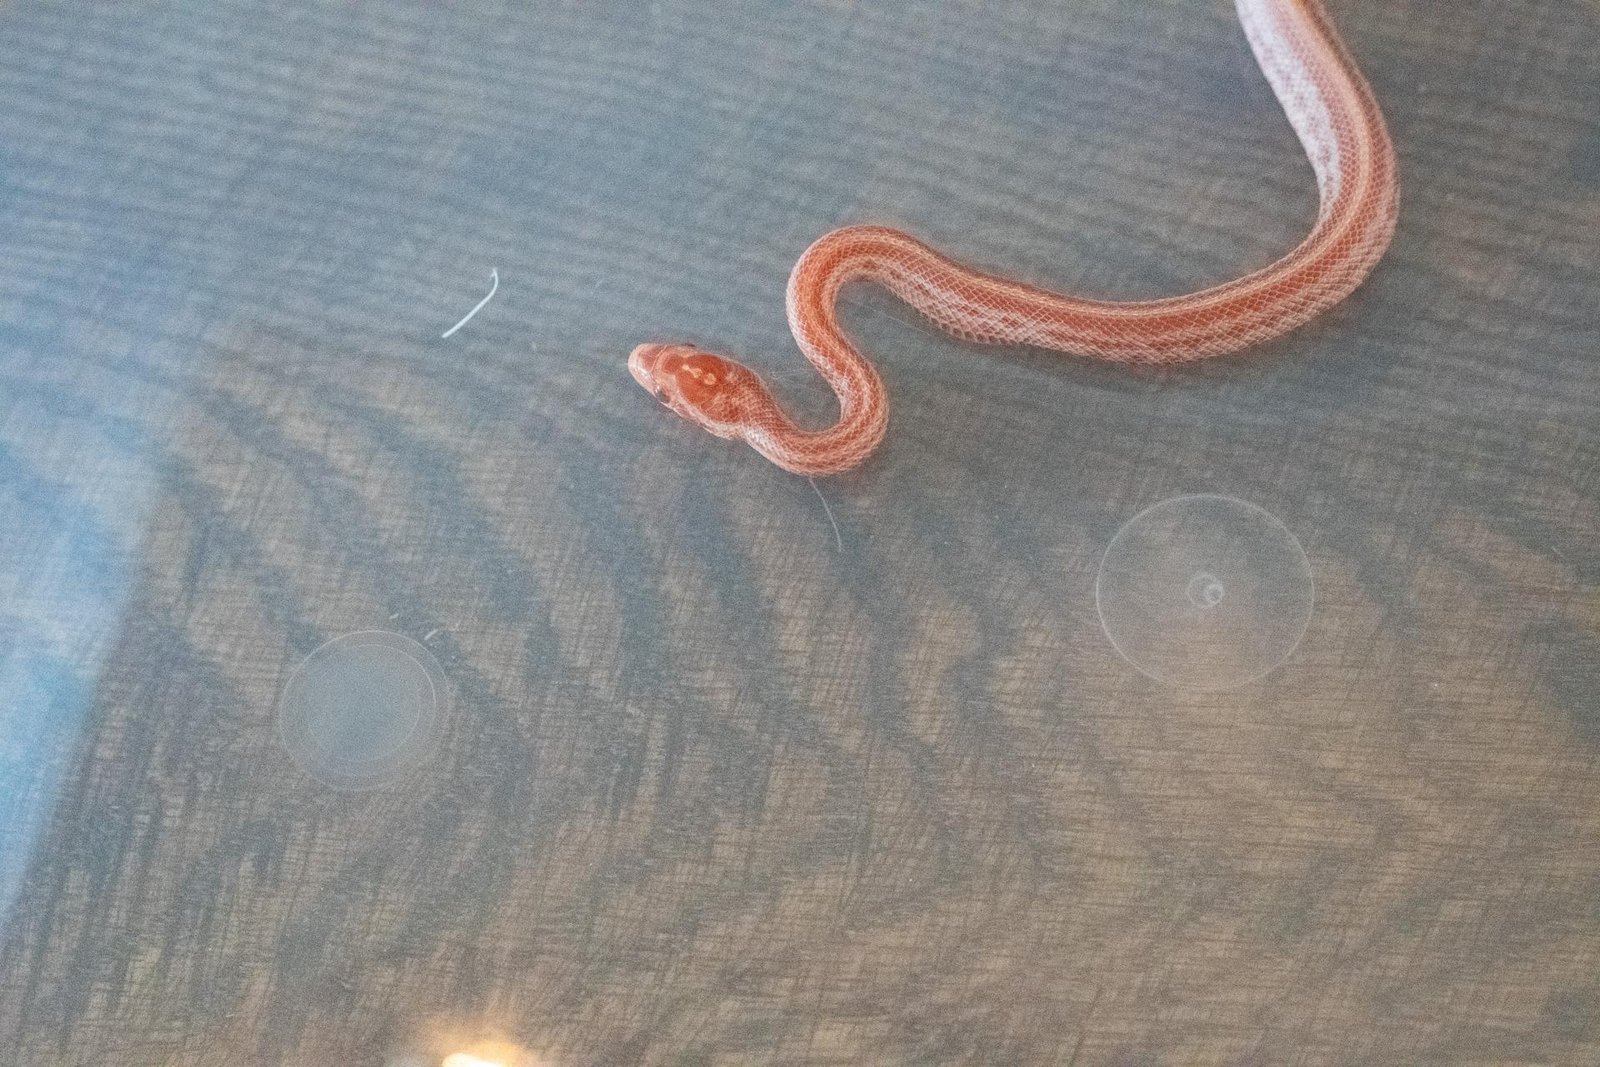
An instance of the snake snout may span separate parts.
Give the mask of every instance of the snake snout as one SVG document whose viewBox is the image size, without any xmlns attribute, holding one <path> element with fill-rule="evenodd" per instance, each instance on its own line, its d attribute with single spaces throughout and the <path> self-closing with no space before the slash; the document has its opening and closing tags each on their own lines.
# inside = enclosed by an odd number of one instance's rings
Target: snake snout
<svg viewBox="0 0 1600 1067">
<path fill-rule="evenodd" d="M 630 373 L 639 384 L 648 391 L 655 393 L 659 388 L 654 376 L 660 360 L 661 352 L 666 346 L 654 343 L 647 343 L 636 346 L 629 355 L 628 366 Z"/>
</svg>

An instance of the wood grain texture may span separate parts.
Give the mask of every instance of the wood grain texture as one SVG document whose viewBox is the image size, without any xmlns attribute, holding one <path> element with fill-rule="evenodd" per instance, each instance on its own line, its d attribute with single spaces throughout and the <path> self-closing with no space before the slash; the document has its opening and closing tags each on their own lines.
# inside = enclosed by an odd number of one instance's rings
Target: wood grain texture
<svg viewBox="0 0 1600 1067">
<path fill-rule="evenodd" d="M 1312 177 L 1224 2 L 976 3 L 322 4 L 86 5 L 16 2 L 0 10 L 0 430 L 6 791 L 0 793 L 0 1045 L 18 1065 L 366 1065 L 495 1030 L 570 1065 L 889 1064 L 1594 1064 L 1600 1057 L 1600 16 L 1593 0 L 1337 0 L 1331 7 L 1384 103 L 1402 159 L 1405 197 L 1398 240 L 1370 283 L 1327 319 L 1248 356 L 1180 372 L 1136 373 L 1029 351 L 976 351 L 934 334 L 876 293 L 851 298 L 850 323 L 883 370 L 897 413 L 885 448 L 863 471 L 825 483 L 842 551 L 809 485 L 659 412 L 623 369 L 633 343 L 677 334 L 770 368 L 800 410 L 829 410 L 783 325 L 782 286 L 798 252 L 833 225 L 880 220 L 977 263 L 1086 295 L 1163 296 L 1234 276 L 1293 245 L 1315 211 Z M 1121 524 L 1155 500 L 1199 490 L 1257 502 L 1299 535 L 1317 576 L 1317 611 L 1296 654 L 1262 683 L 1218 694 L 1161 687 L 1135 672 L 1103 638 L 1092 598 L 1098 558 Z M 420 772 L 377 792 L 338 793 L 303 775 L 276 742 L 275 701 L 293 666 L 332 636 L 376 626 L 426 641 L 452 687 L 445 748 Z M 437 337 L 478 299 L 494 266 L 500 293 L 450 341 Z"/>
</svg>

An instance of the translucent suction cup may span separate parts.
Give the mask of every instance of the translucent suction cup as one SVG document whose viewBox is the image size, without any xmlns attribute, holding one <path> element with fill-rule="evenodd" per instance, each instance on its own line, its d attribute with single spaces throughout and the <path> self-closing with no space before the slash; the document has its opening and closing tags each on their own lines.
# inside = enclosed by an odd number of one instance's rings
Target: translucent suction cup
<svg viewBox="0 0 1600 1067">
<path fill-rule="evenodd" d="M 1159 502 L 1133 518 L 1113 538 L 1101 563 L 1096 588 L 1097 607 L 1105 633 L 1117 651 L 1139 671 L 1163 683 L 1189 688 L 1226 689 L 1255 681 L 1283 662 L 1298 644 L 1309 622 L 1313 604 L 1313 580 L 1308 559 L 1294 535 L 1267 511 L 1243 501 L 1216 495 L 1190 495 Z"/>
<path fill-rule="evenodd" d="M 325 784 L 342 789 L 371 789 L 417 768 L 436 751 L 441 737 L 447 699 L 444 673 L 435 657 L 421 644 L 400 634 L 380 630 L 346 634 L 323 645 L 295 668 L 279 700 L 278 730 L 283 747 L 304 771 Z"/>
</svg>

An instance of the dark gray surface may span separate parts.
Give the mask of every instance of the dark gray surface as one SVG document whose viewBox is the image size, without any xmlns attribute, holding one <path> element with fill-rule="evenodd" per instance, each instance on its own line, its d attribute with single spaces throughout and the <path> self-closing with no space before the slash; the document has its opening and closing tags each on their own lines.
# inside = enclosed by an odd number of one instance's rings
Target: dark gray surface
<svg viewBox="0 0 1600 1067">
<path fill-rule="evenodd" d="M 1163 296 L 1234 276 L 1297 242 L 1315 210 L 1312 177 L 1224 2 L 654 4 L 10 4 L 0 10 L 0 818 L 0 1044 L 23 1064 L 375 1064 L 497 1030 L 566 1064 L 1593 1063 L 1600 1054 L 1600 472 L 1595 410 L 1600 394 L 1600 12 L 1591 1 L 1340 0 L 1332 7 L 1388 112 L 1407 183 L 1398 240 L 1372 281 L 1333 315 L 1249 356 L 1161 375 L 943 340 L 876 291 L 851 296 L 850 324 L 884 371 L 896 415 L 886 447 L 863 471 L 823 482 L 843 548 L 809 485 L 663 414 L 625 375 L 623 356 L 639 340 L 688 338 L 774 370 L 795 405 L 824 419 L 830 402 L 788 341 L 781 297 L 789 266 L 812 238 L 843 222 L 898 223 L 971 262 L 1088 295 Z M 1228 494 L 1265 507 L 1301 539 L 1318 582 L 1315 616 L 1290 661 L 1257 685 L 1217 694 L 1162 687 L 1134 672 L 1102 635 L 1092 596 L 1099 555 L 1129 517 L 1182 491 Z M 333 636 L 376 627 L 410 635 L 440 659 L 453 703 L 442 750 L 422 770 L 365 793 L 337 792 L 303 773 L 277 743 L 277 696 L 296 664 Z M 499 294 L 452 339 L 437 336 L 480 298 L 495 267 Z"/>
</svg>

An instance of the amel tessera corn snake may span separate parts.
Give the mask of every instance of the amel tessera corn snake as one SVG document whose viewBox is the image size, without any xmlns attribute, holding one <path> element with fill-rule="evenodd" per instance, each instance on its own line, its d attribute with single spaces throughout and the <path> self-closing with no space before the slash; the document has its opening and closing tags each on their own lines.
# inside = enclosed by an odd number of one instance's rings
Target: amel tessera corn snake
<svg viewBox="0 0 1600 1067">
<path fill-rule="evenodd" d="M 840 419 L 828 429 L 804 430 L 783 412 L 760 377 L 739 363 L 685 344 L 640 344 L 629 356 L 630 373 L 669 408 L 721 438 L 742 439 L 781 468 L 807 477 L 854 469 L 872 453 L 885 435 L 888 408 L 881 377 L 842 330 L 836 310 L 840 290 L 850 280 L 879 282 L 946 332 L 975 343 L 1027 345 L 1125 363 L 1175 364 L 1229 353 L 1283 334 L 1338 304 L 1359 286 L 1386 250 L 1396 225 L 1399 191 L 1394 151 L 1373 93 L 1317 0 L 1236 0 L 1237 13 L 1255 57 L 1307 153 L 1319 183 L 1320 209 L 1314 228 L 1299 246 L 1270 266 L 1236 280 L 1178 298 L 1114 303 L 1068 296 L 967 268 L 899 230 L 865 224 L 827 233 L 806 250 L 794 268 L 787 289 L 787 316 L 798 346 L 838 396 Z"/>
</svg>

